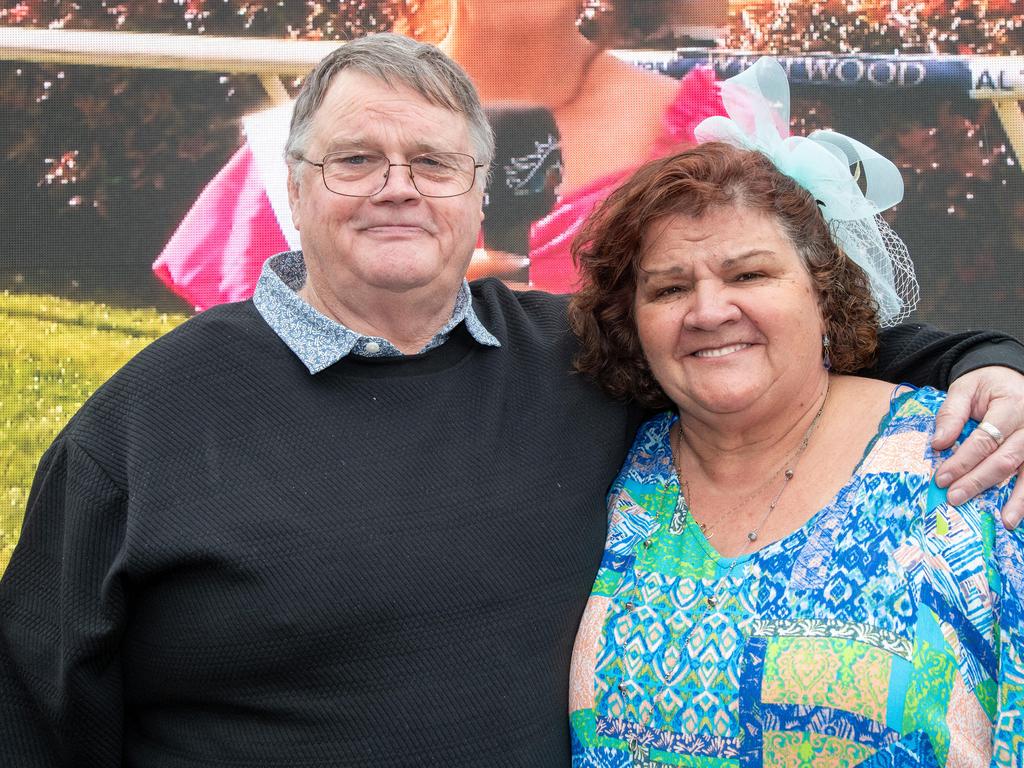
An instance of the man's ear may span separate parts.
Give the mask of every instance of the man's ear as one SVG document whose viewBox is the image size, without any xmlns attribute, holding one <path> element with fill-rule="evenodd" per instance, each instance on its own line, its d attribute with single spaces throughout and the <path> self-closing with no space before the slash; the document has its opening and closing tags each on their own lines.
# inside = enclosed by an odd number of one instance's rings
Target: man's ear
<svg viewBox="0 0 1024 768">
<path fill-rule="evenodd" d="M 300 221 L 299 207 L 300 195 L 300 181 L 298 177 L 301 172 L 293 166 L 289 166 L 288 173 L 288 196 L 293 226 L 297 230 L 301 230 Z"/>
</svg>

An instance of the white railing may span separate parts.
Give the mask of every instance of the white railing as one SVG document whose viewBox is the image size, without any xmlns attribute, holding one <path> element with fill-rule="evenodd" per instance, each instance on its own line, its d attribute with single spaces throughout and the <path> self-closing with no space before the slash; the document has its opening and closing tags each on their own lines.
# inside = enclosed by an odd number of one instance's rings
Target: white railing
<svg viewBox="0 0 1024 768">
<path fill-rule="evenodd" d="M 335 41 L 286 40 L 267 38 L 232 38 L 211 36 L 53 29 L 29 29 L 17 27 L 0 27 L 0 60 L 21 61 L 33 63 L 252 74 L 257 76 L 274 104 L 284 103 L 289 97 L 280 77 L 303 77 L 325 55 L 342 43 Z M 971 88 L 963 95 L 992 101 L 1023 172 L 1024 170 L 1024 116 L 1019 103 L 1024 97 L 1024 58 L 1005 58 L 991 58 L 1000 64 L 999 75 L 992 88 Z M 654 68 L 662 68 L 677 56 L 674 51 L 615 52 L 622 58 Z M 984 57 L 970 57 L 982 63 L 988 60 Z"/>
<path fill-rule="evenodd" d="M 304 76 L 324 56 L 340 44 L 336 41 L 300 41 L 260 38 L 242 38 L 106 31 L 33 29 L 0 27 L 0 59 L 43 64 L 77 65 L 248 74 L 257 75 L 274 103 L 286 101 L 289 97 L 280 80 L 281 76 Z"/>
</svg>

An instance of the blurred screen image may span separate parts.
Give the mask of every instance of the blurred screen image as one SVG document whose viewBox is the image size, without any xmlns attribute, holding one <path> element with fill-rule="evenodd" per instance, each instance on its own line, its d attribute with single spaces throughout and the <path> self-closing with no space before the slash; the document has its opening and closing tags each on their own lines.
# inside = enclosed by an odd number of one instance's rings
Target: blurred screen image
<svg viewBox="0 0 1024 768">
<path fill-rule="evenodd" d="M 17 539 L 31 478 L 41 453 L 90 393 L 141 347 L 203 308 L 248 298 L 267 256 L 300 246 L 288 212 L 282 151 L 293 98 L 302 82 L 302 55 L 312 64 L 327 46 L 374 32 L 394 31 L 437 44 L 456 59 L 476 82 L 496 134 L 498 149 L 488 189 L 484 226 L 469 276 L 498 276 L 514 286 L 568 293 L 577 283 L 569 245 L 591 209 L 642 162 L 686 148 L 697 123 L 720 109 L 715 82 L 740 72 L 761 54 L 778 55 L 793 81 L 793 133 L 832 127 L 873 147 L 901 167 L 906 188 L 903 202 L 886 217 L 910 248 L 921 284 L 921 301 L 913 319 L 953 330 L 986 327 L 1024 336 L 1024 178 L 1015 149 L 1024 151 L 1024 122 L 1017 99 L 1024 89 L 1024 12 L 1017 2 L 970 0 L 860 2 L 589 0 L 353 0 L 328 4 L 275 0 L 107 0 L 91 3 L 0 0 L 0 144 L 5 172 L 0 177 L 0 316 L 3 324 L 3 377 L 0 381 L 0 466 L 6 498 L 0 516 L 0 571 Z M 269 41 L 288 41 L 308 54 L 279 56 Z M 230 41 L 252 41 L 236 53 Z M 32 35 L 46 31 L 45 46 Z"/>
</svg>

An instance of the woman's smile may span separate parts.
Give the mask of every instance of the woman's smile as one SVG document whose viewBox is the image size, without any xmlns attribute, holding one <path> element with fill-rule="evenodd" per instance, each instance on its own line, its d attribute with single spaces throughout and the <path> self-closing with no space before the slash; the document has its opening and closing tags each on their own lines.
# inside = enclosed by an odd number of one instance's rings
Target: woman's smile
<svg viewBox="0 0 1024 768">
<path fill-rule="evenodd" d="M 710 347 L 698 350 L 692 353 L 693 356 L 700 358 L 721 358 L 750 348 L 752 345 L 748 343 L 742 343 L 716 347 Z"/>
</svg>

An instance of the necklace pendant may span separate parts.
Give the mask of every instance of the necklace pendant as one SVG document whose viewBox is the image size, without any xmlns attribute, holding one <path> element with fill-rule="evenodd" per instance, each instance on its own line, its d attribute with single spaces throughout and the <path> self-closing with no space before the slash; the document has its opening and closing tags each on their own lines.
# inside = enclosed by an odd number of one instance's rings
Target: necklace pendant
<svg viewBox="0 0 1024 768">
<path fill-rule="evenodd" d="M 684 496 L 680 493 L 677 504 L 669 524 L 669 533 L 673 535 L 680 535 L 684 532 L 686 525 L 686 521 L 689 513 L 689 509 Z"/>
<path fill-rule="evenodd" d="M 758 533 L 756 531 L 752 531 L 747 534 L 748 541 L 753 542 L 757 541 L 758 537 Z"/>
<path fill-rule="evenodd" d="M 786 480 L 791 480 L 794 476 L 794 470 L 791 468 L 785 470 L 785 476 Z"/>
<path fill-rule="evenodd" d="M 638 768 L 654 768 L 654 762 L 649 760 L 650 748 L 640 743 L 636 737 L 630 737 L 627 742 L 629 752 L 632 764 Z"/>
</svg>

